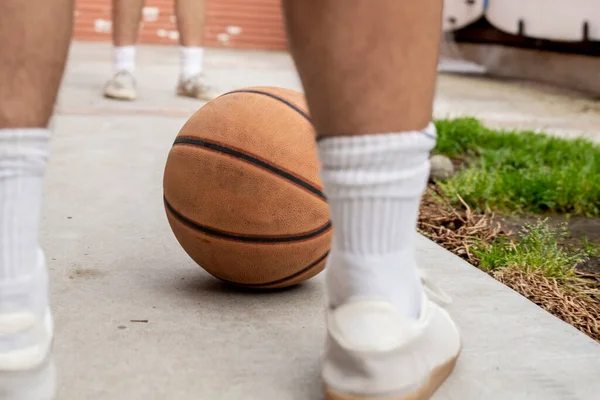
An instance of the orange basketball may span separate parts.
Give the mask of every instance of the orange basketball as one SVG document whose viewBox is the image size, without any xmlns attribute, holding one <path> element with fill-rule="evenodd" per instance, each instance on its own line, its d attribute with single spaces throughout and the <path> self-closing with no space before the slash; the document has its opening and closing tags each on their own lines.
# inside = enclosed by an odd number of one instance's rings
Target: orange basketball
<svg viewBox="0 0 600 400">
<path fill-rule="evenodd" d="M 323 270 L 329 250 L 332 230 L 327 206 L 319 178 L 315 136 L 303 95 L 293 90 L 268 87 L 258 87 L 232 91 L 206 104 L 191 117 L 180 131 L 170 151 L 164 173 L 164 203 L 170 225 L 178 241 L 191 258 L 208 272 L 223 281 L 254 288 L 273 288 L 289 286 L 311 278 Z"/>
</svg>

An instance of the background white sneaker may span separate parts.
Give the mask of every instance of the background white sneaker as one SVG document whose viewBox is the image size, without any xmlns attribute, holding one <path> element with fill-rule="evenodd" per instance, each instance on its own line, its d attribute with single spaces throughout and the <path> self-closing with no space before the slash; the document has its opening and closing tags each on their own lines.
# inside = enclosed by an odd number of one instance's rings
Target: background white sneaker
<svg viewBox="0 0 600 400">
<path fill-rule="evenodd" d="M 184 79 L 182 76 L 180 79 L 177 86 L 177 94 L 180 96 L 195 98 L 207 101 L 211 101 L 218 96 L 218 93 L 210 86 L 206 84 L 204 76 L 202 74 L 198 74 L 191 77 Z"/>
<path fill-rule="evenodd" d="M 445 380 L 453 369 L 461 349 L 458 329 L 447 312 L 424 295 L 421 315 L 418 320 L 411 320 L 399 314 L 393 305 L 379 301 L 353 301 L 327 312 L 327 325 L 328 333 L 323 370 L 326 400 L 424 400 L 429 398 Z"/>
<path fill-rule="evenodd" d="M 130 101 L 135 100 L 137 96 L 135 79 L 131 73 L 125 70 L 116 73 L 106 84 L 104 90 L 104 97 L 120 100 L 126 100 Z"/>
</svg>

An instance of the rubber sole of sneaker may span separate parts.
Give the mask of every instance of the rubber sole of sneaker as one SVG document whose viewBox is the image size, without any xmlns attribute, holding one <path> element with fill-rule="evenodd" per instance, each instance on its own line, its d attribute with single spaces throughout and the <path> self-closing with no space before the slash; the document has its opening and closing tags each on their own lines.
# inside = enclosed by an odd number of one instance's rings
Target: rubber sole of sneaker
<svg viewBox="0 0 600 400">
<path fill-rule="evenodd" d="M 325 400 L 428 400 L 444 382 L 452 372 L 456 364 L 459 355 L 445 364 L 433 370 L 426 383 L 416 392 L 411 394 L 398 397 L 379 397 L 345 394 L 336 392 L 325 386 Z"/>
<path fill-rule="evenodd" d="M 192 98 L 205 101 L 212 101 L 215 97 L 216 96 L 205 94 L 193 95 L 184 90 L 185 89 L 178 88 L 176 92 L 178 96 Z"/>
<path fill-rule="evenodd" d="M 131 101 L 135 100 L 136 98 L 136 94 L 130 91 L 110 90 L 111 89 L 104 91 L 104 97 L 116 100 Z"/>
</svg>

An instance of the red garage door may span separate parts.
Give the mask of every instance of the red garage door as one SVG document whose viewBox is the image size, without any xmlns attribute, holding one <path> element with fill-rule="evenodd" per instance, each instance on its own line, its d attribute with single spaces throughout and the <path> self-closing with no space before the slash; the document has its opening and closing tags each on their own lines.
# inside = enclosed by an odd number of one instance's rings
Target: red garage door
<svg viewBox="0 0 600 400">
<path fill-rule="evenodd" d="M 286 47 L 284 31 L 280 7 L 280 0 L 207 0 L 207 10 L 205 36 L 207 46 L 220 47 L 269 49 L 282 49 Z M 74 36 L 76 40 L 110 41 L 111 24 L 111 0 L 77 0 L 76 4 Z M 177 44 L 178 37 L 173 12 L 173 0 L 146 0 L 140 34 L 140 43 L 154 43 Z"/>
</svg>

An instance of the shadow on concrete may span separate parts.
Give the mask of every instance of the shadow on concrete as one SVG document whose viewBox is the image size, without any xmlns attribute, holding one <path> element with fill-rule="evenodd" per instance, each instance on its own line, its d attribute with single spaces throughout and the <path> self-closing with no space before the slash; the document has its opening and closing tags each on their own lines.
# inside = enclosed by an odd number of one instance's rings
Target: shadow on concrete
<svg viewBox="0 0 600 400">
<path fill-rule="evenodd" d="M 207 293 L 219 293 L 231 295 L 250 296 L 265 296 L 286 294 L 306 291 L 310 283 L 306 282 L 286 288 L 270 289 L 261 289 L 244 287 L 225 282 L 206 274 L 204 274 L 194 279 L 185 279 L 185 284 L 178 289 L 192 293 L 200 291 Z"/>
</svg>

